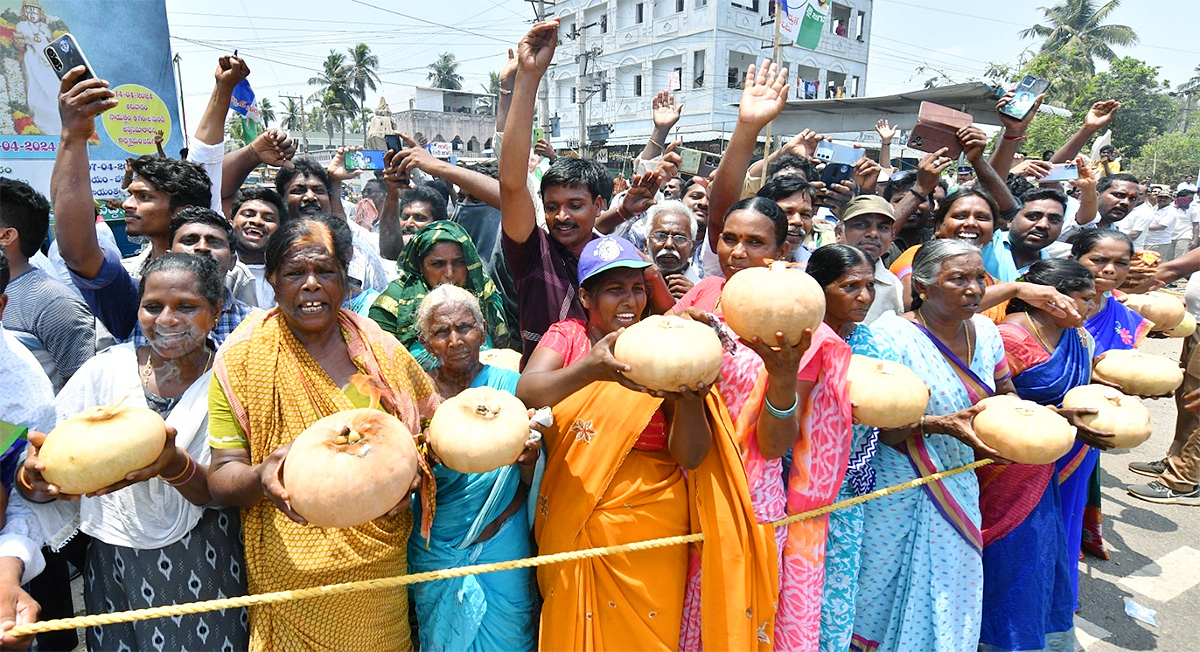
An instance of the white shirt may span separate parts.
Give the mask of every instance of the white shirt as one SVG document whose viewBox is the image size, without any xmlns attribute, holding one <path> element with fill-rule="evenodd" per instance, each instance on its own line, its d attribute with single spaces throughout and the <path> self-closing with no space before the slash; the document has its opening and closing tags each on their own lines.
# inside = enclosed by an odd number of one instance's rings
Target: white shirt
<svg viewBox="0 0 1200 652">
<path fill-rule="evenodd" d="M 1172 203 L 1167 206 L 1157 209 L 1149 219 L 1146 228 L 1146 237 L 1145 242 L 1146 246 L 1155 246 L 1168 244 L 1172 243 L 1176 220 L 1175 208 Z M 1158 230 L 1152 230 L 1153 225 L 1166 227 Z"/>
<path fill-rule="evenodd" d="M 1172 204 L 1169 209 L 1175 214 L 1175 227 L 1172 240 L 1190 240 L 1192 236 L 1192 229 L 1193 221 L 1187 212 Z"/>
<path fill-rule="evenodd" d="M 1080 207 L 1080 201 L 1068 195 L 1063 225 L 1059 236 L 1055 242 L 1066 242 L 1074 233 L 1083 228 L 1098 225 L 1100 218 L 1098 210 L 1091 221 L 1081 225 L 1075 220 Z"/>
<path fill-rule="evenodd" d="M 276 304 L 273 287 L 267 281 L 265 275 L 265 264 L 245 264 L 245 266 L 255 280 L 254 285 L 256 296 L 256 301 L 255 305 L 260 308 L 269 309 Z"/>
<path fill-rule="evenodd" d="M 1140 232 L 1134 240 L 1135 249 L 1144 249 L 1148 225 L 1156 209 L 1150 203 L 1143 203 L 1133 210 L 1123 219 L 1115 223 L 1116 228 L 1131 236 L 1135 232 Z"/>
<path fill-rule="evenodd" d="M 876 295 L 863 324 L 868 326 L 879 317 L 888 312 L 899 314 L 903 312 L 903 287 L 899 278 L 886 267 L 881 261 L 876 261 L 874 272 Z"/>
</svg>

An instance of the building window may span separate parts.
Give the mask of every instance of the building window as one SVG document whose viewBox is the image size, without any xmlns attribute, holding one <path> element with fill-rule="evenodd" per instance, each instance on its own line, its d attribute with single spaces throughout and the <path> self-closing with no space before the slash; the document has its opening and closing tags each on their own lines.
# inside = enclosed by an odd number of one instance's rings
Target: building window
<svg viewBox="0 0 1200 652">
<path fill-rule="evenodd" d="M 642 96 L 643 84 L 642 85 L 643 80 L 642 75 L 634 75 L 634 96 L 638 97 Z"/>
<path fill-rule="evenodd" d="M 570 104 L 577 104 L 577 93 L 575 87 L 570 87 Z"/>
<path fill-rule="evenodd" d="M 749 10 L 754 12 L 758 12 L 760 8 L 760 0 L 733 0 L 732 6 Z"/>
<path fill-rule="evenodd" d="M 600 100 L 600 102 L 607 102 L 607 90 L 608 84 L 606 71 L 600 73 L 597 80 L 598 82 L 598 89 Z"/>
<path fill-rule="evenodd" d="M 606 14 L 602 14 L 600 17 L 600 30 L 602 34 L 608 32 L 608 19 Z"/>
<path fill-rule="evenodd" d="M 635 6 L 635 23 L 640 24 L 644 23 L 644 3 L 637 3 Z"/>
<path fill-rule="evenodd" d="M 738 88 L 740 71 L 737 67 L 729 67 L 727 77 L 727 87 L 733 89 Z"/>
<path fill-rule="evenodd" d="M 698 8 L 702 8 L 707 6 L 708 4 L 708 0 L 696 0 L 695 3 L 695 7 Z"/>
<path fill-rule="evenodd" d="M 679 91 L 683 89 L 682 80 L 683 67 L 681 66 L 673 69 L 669 76 L 669 86 L 668 90 L 673 91 Z"/>
<path fill-rule="evenodd" d="M 676 10 L 675 8 L 676 13 L 680 13 L 684 11 L 685 4 L 685 0 L 676 0 Z"/>
<path fill-rule="evenodd" d="M 697 51 L 693 53 L 693 74 L 694 72 L 693 88 L 704 88 L 705 64 L 706 51 Z"/>
</svg>

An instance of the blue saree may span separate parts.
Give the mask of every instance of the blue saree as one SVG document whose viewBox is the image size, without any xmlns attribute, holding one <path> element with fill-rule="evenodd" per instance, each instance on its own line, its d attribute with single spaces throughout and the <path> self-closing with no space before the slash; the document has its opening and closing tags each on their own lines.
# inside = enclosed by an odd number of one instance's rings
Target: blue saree
<svg viewBox="0 0 1200 652">
<path fill-rule="evenodd" d="M 1012 465 L 979 468 L 984 539 L 983 560 L 984 577 L 983 614 L 980 643 L 987 650 L 1044 650 L 1053 639 L 1061 639 L 1073 629 L 1074 601 L 1072 580 L 1077 580 L 1078 536 L 1072 553 L 1063 521 L 1067 503 L 1057 481 L 1055 465 Z M 1082 329 L 1065 331 L 1049 359 L 1029 367 L 1012 378 L 1019 397 L 1045 405 L 1059 405 L 1067 391 L 1090 380 L 1091 359 L 1090 338 Z M 1011 355 L 1019 359 L 1020 340 L 1033 341 L 1029 333 L 1015 324 L 1000 325 Z M 1086 497 L 1086 492 L 1070 497 L 1077 502 Z"/>
<path fill-rule="evenodd" d="M 1142 340 L 1152 325 L 1140 315 L 1124 305 L 1110 293 L 1104 299 L 1103 306 L 1098 312 L 1086 321 L 1085 327 L 1095 342 L 1094 356 L 1098 356 L 1111 349 L 1132 349 Z"/>
<path fill-rule="evenodd" d="M 534 569 L 519 569 L 412 585 L 421 651 L 531 650 L 536 648 L 538 600 Z M 473 541 L 515 500 L 521 482 L 516 464 L 481 474 L 461 474 L 440 464 L 433 468 L 437 489 L 437 509 L 428 543 L 415 529 L 408 543 L 409 572 L 421 572 L 481 563 L 505 561 L 531 556 L 530 518 L 526 505 L 510 516 L 493 536 L 480 544 Z M 518 373 L 485 365 L 470 387 L 488 386 L 513 393 L 519 377 Z M 414 519 L 420 519 L 421 506 L 414 500 Z"/>
</svg>

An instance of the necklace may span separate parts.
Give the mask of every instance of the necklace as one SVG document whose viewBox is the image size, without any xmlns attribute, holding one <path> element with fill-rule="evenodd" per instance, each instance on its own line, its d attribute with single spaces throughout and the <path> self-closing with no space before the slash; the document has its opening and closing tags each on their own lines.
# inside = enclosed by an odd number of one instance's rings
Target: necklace
<svg viewBox="0 0 1200 652">
<path fill-rule="evenodd" d="M 1035 319 L 1027 313 L 1027 317 L 1033 328 L 1035 337 L 1042 347 L 1048 352 L 1052 352 L 1053 350 L 1042 336 L 1040 332 L 1040 329 Z"/>
<path fill-rule="evenodd" d="M 961 322 L 964 337 L 966 342 L 967 354 L 966 362 L 969 366 L 973 359 L 973 347 L 966 321 Z M 920 308 L 913 312 L 915 313 L 922 326 L 929 330 L 928 325 L 922 313 Z M 931 329 L 929 332 L 932 333 Z"/>
<path fill-rule="evenodd" d="M 147 388 L 153 372 L 152 357 L 152 351 L 148 351 L 146 364 L 142 367 L 141 376 L 142 384 Z M 202 368 L 206 370 L 208 367 L 212 360 L 213 353 L 211 349 L 207 349 L 206 360 Z"/>
</svg>

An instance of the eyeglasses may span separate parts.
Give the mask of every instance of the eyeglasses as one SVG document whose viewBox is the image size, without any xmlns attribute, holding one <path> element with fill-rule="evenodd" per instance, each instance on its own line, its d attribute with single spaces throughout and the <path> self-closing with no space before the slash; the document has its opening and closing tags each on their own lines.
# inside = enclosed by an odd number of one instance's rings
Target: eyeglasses
<svg viewBox="0 0 1200 652">
<path fill-rule="evenodd" d="M 664 245 L 669 238 L 676 247 L 682 247 L 692 239 L 684 234 L 671 234 L 661 231 L 657 231 L 650 234 L 650 239 L 658 245 Z"/>
</svg>

